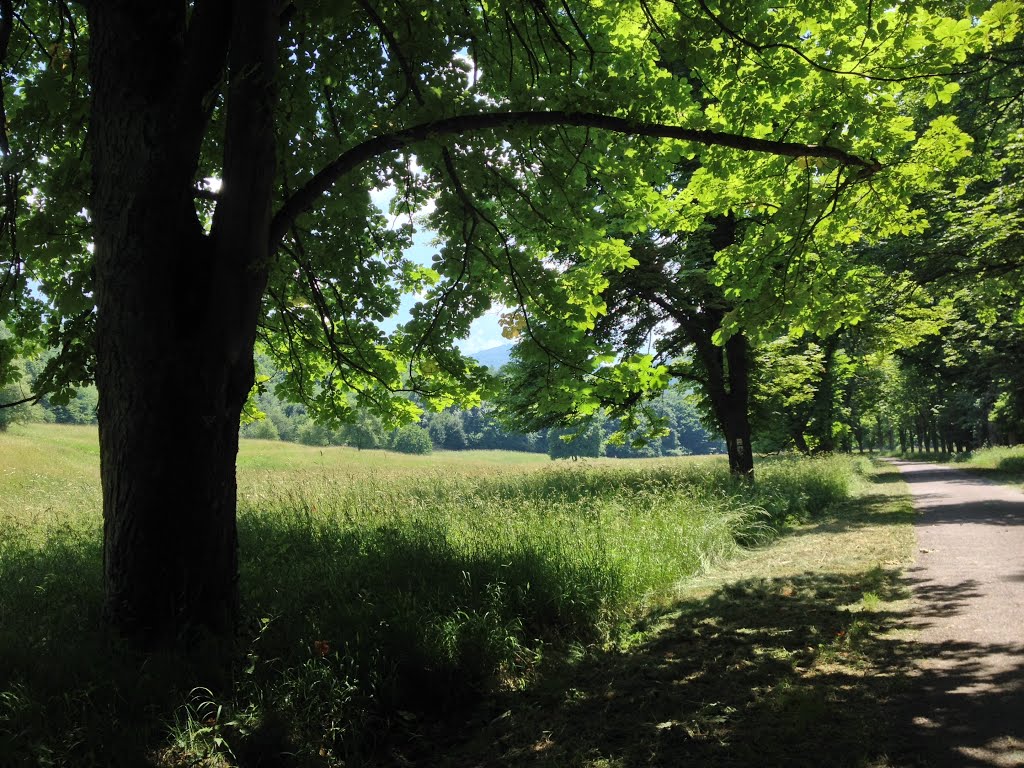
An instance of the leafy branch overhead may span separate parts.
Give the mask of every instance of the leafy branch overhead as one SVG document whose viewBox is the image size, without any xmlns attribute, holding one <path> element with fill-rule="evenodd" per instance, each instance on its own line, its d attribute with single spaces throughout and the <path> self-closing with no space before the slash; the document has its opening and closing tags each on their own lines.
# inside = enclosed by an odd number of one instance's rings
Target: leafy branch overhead
<svg viewBox="0 0 1024 768">
<path fill-rule="evenodd" d="M 361 0 L 350 14 L 323 4 L 287 4 L 277 20 L 274 198 L 267 257 L 251 267 L 262 284 L 261 342 L 289 376 L 282 389 L 309 402 L 324 418 L 349 411 L 352 399 L 404 419 L 413 413 L 401 392 L 418 390 L 437 406 L 471 399 L 482 378 L 451 346 L 494 303 L 519 308 L 527 334 L 534 317 L 590 327 L 603 311 L 604 272 L 633 264 L 620 236 L 643 231 L 690 232 L 708 215 L 737 211 L 750 221 L 746 238 L 718 256 L 712 278 L 727 288 L 736 309 L 725 326 L 810 313 L 801 323 L 841 322 L 853 309 L 800 283 L 841 283 L 838 245 L 925 226 L 910 198 L 965 155 L 969 146 L 954 121 L 918 109 L 949 102 L 976 55 L 1012 39 L 1020 22 L 1012 3 L 996 3 L 973 22 L 920 8 L 801 2 L 782 9 L 748 1 L 741 12 L 711 3 L 409 3 L 390 5 Z M 87 55 L 93 32 L 75 6 L 13 1 L 0 7 L 5 72 L 1 149 L 5 156 L 4 252 L 0 259 L 0 311 L 23 345 L 62 347 L 43 386 L 59 392 L 92 377 L 93 258 L 90 231 Z M 231 78 L 223 65 L 238 36 L 226 4 L 200 2 L 184 24 L 181 48 L 165 52 L 171 82 L 165 123 L 182 127 L 197 163 L 178 176 L 200 227 L 220 241 L 247 188 L 246 158 L 226 145 L 231 100 L 245 98 L 246 78 Z M 433 264 L 413 264 L 402 254 L 425 225 L 439 235 Z M 381 215 L 370 202 L 373 188 L 394 191 L 390 216 Z M 386 331 L 380 323 L 414 300 L 411 321 Z M 587 257 L 569 273 L 548 269 L 568 252 Z M 680 184 L 678 168 L 696 163 L 700 167 Z M 224 183 L 211 192 L 206 179 Z"/>
<path fill-rule="evenodd" d="M 370 160 L 388 153 L 411 148 L 425 141 L 439 142 L 471 132 L 496 131 L 501 135 L 524 128 L 564 127 L 591 128 L 632 136 L 671 139 L 706 146 L 715 146 L 794 158 L 834 160 L 841 165 L 858 167 L 857 179 L 866 179 L 883 168 L 878 160 L 861 158 L 838 147 L 758 138 L 718 131 L 652 123 L 604 114 L 563 111 L 469 113 L 440 119 L 369 139 L 347 151 L 316 174 L 288 198 L 275 215 L 271 233 L 271 243 L 276 245 L 284 237 L 299 215 L 311 209 L 344 176 Z"/>
</svg>

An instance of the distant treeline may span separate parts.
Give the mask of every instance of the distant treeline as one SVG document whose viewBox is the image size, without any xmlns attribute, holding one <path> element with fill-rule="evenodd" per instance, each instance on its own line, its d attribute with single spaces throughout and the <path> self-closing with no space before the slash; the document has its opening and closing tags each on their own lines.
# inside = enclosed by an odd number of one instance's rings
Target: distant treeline
<svg viewBox="0 0 1024 768">
<path fill-rule="evenodd" d="M 460 450 L 483 449 L 547 453 L 554 458 L 610 456 L 615 457 L 648 457 L 719 453 L 724 449 L 723 443 L 700 425 L 697 412 L 682 392 L 672 391 L 666 393 L 654 403 L 654 410 L 665 419 L 668 432 L 665 436 L 641 448 L 607 443 L 607 437 L 618 429 L 618 424 L 611 420 L 599 422 L 575 439 L 567 442 L 561 438 L 572 434 L 571 430 L 548 429 L 526 434 L 507 429 L 498 420 L 490 403 L 466 410 L 450 409 L 437 413 L 425 413 L 417 423 L 389 431 L 375 415 L 361 410 L 352 422 L 333 430 L 310 419 L 304 406 L 282 401 L 269 390 L 258 395 L 255 401 L 264 418 L 244 424 L 240 430 L 243 438 L 276 439 L 320 446 L 343 445 L 363 449 L 385 449 L 411 453 L 425 453 L 434 450 Z"/>
<path fill-rule="evenodd" d="M 722 441 L 702 428 L 696 411 L 683 392 L 671 389 L 654 403 L 654 410 L 665 419 L 668 432 L 665 436 L 641 448 L 607 443 L 607 437 L 618 429 L 618 423 L 612 420 L 598 421 L 573 441 L 562 440 L 573 430 L 548 429 L 526 434 L 507 429 L 498 420 L 490 403 L 466 410 L 453 409 L 423 415 L 419 422 L 396 429 L 387 429 L 379 418 L 365 411 L 358 412 L 352 422 L 334 430 L 311 419 L 304 406 L 280 400 L 269 387 L 257 396 L 255 404 L 262 415 L 242 425 L 241 436 L 247 438 L 281 440 L 316 446 L 348 446 L 360 449 L 385 449 L 408 453 L 427 453 L 433 450 L 454 450 L 486 449 L 547 453 L 554 458 L 585 457 L 650 457 L 716 453 L 724 452 Z M 0 430 L 13 420 L 69 424 L 96 424 L 98 393 L 93 385 L 78 390 L 67 404 L 56 404 L 45 398 L 35 405 L 0 411 Z M 4 395 L 12 401 L 32 391 L 31 383 L 44 366 L 41 360 L 23 362 L 24 385 L 5 388 Z"/>
</svg>

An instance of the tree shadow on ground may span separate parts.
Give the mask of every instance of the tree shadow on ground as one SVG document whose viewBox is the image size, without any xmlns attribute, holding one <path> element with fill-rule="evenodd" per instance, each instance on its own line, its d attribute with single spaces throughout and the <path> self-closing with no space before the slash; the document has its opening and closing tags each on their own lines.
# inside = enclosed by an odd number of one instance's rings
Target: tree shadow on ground
<svg viewBox="0 0 1024 768">
<path fill-rule="evenodd" d="M 597 572 L 570 573 L 541 552 L 494 558 L 460 551 L 430 529 L 384 529 L 341 535 L 303 526 L 270 525 L 257 519 L 243 522 L 246 604 L 250 618 L 274 617 L 255 639 L 244 637 L 227 667 L 204 663 L 201 653 L 142 655 L 104 631 L 99 615 L 101 562 L 98 536 L 59 538 L 39 552 L 10 548 L 0 573 L 0 765 L 140 765 L 164 761 L 169 729 L 193 685 L 202 685 L 236 714 L 257 701 L 266 714 L 246 739 L 224 730 L 242 765 L 323 765 L 324 722 L 346 724 L 334 755 L 354 765 L 739 766 L 999 765 L 966 760 L 960 742 L 947 744 L 931 734 L 955 732 L 957 713 L 942 696 L 959 696 L 982 655 L 1003 655 L 1007 665 L 963 702 L 988 728 L 974 731 L 976 755 L 1009 755 L 1024 715 L 1007 725 L 1024 671 L 1013 649 L 979 644 L 933 647 L 914 645 L 891 630 L 913 624 L 902 612 L 909 582 L 887 570 L 743 580 L 649 616 L 637 637 L 656 625 L 665 627 L 658 635 L 623 652 L 589 651 L 572 660 L 545 659 L 532 689 L 476 700 L 502 658 L 533 664 L 528 645 L 548 630 L 549 647 L 594 639 L 592 631 L 568 635 L 572 627 L 592 627 L 601 603 L 582 600 Z M 977 589 L 969 582 L 921 594 L 916 620 L 954 610 Z M 906 680 L 915 654 L 942 661 Z M 369 701 L 345 685 L 376 679 Z M 847 524 L 860 526 L 881 504 L 869 504 Z M 276 732 L 286 714 L 301 732 Z M 319 654 L 317 642 L 330 644 L 331 652 Z M 253 691 L 231 689 L 240 680 Z"/>
<path fill-rule="evenodd" d="M 926 524 L 977 524 L 1001 526 L 1015 526 L 1024 525 L 1024 500 L 1019 501 L 994 499 L 962 502 L 951 502 L 949 497 L 935 494 L 915 495 L 915 502 L 928 506 L 923 510 L 922 522 Z"/>
<path fill-rule="evenodd" d="M 746 580 L 724 587 L 705 599 L 681 602 L 665 620 L 668 627 L 650 642 L 621 653 L 603 653 L 552 674 L 534 691 L 495 698 L 485 716 L 455 734 L 449 729 L 415 734 L 422 740 L 403 756 L 417 765 L 536 766 L 885 766 L 998 765 L 966 762 L 958 744 L 935 741 L 920 712 L 932 712 L 930 721 L 942 729 L 955 714 L 935 708 L 942 694 L 961 685 L 979 656 L 1007 651 L 977 643 L 933 648 L 914 643 L 894 631 L 906 624 L 903 601 L 908 587 L 895 571 L 874 570 L 850 575 L 807 574 L 790 578 Z M 984 711 L 1008 705 L 1023 671 L 1019 659 L 986 690 L 972 695 L 969 705 Z M 1024 717 L 1012 725 L 996 720 L 991 731 L 973 734 L 990 744 L 999 730 L 1021 738 Z M 915 657 L 944 658 L 954 669 L 926 669 L 909 678 Z M 933 690 L 932 709 L 917 693 Z M 938 603 L 952 596 L 933 596 Z"/>
<path fill-rule="evenodd" d="M 998 461 L 995 467 L 988 467 L 957 463 L 941 464 L 933 469 L 919 470 L 889 476 L 893 479 L 885 479 L 885 475 L 877 482 L 896 482 L 900 480 L 911 484 L 944 480 L 951 480 L 969 485 L 979 486 L 996 484 L 1003 485 L 1024 483 L 1024 457 L 1007 457 Z"/>
<path fill-rule="evenodd" d="M 897 720 L 906 733 L 905 754 L 918 756 L 921 766 L 1024 766 L 1024 643 L 948 642 L 916 643 L 919 658 L 912 671 L 906 692 L 895 711 Z M 913 619 L 907 623 L 910 628 L 924 628 L 933 618 L 946 619 L 964 612 L 968 603 L 983 596 L 977 580 L 966 579 L 956 584 L 938 584 L 915 577 L 916 569 L 911 569 L 906 579 L 915 597 Z"/>
<path fill-rule="evenodd" d="M 783 532 L 787 538 L 814 535 L 822 533 L 838 533 L 883 525 L 900 525 L 911 524 L 918 518 L 918 514 L 909 505 L 901 511 L 894 511 L 892 505 L 892 497 L 884 493 L 876 493 L 860 496 L 854 501 L 838 505 L 826 514 L 815 517 L 813 522 Z"/>
<path fill-rule="evenodd" d="M 927 469 L 914 469 L 908 472 L 901 472 L 898 478 L 909 485 L 932 482 L 951 480 L 961 480 L 977 485 L 986 484 L 981 478 L 971 478 L 966 472 L 948 465 L 941 465 Z"/>
<path fill-rule="evenodd" d="M 875 485 L 889 485 L 904 482 L 903 478 L 899 472 L 884 472 L 872 475 L 868 477 L 869 482 Z"/>
</svg>

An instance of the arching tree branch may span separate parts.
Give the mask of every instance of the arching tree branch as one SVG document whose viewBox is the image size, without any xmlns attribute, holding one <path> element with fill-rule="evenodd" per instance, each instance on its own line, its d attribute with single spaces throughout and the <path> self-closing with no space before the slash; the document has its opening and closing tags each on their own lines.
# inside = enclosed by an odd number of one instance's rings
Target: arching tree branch
<svg viewBox="0 0 1024 768">
<path fill-rule="evenodd" d="M 35 404 L 41 399 L 42 395 L 32 395 L 16 401 L 4 403 L 0 403 L 0 409 L 12 408 L 18 406 L 31 403 Z"/>
<path fill-rule="evenodd" d="M 391 133 L 372 137 L 346 151 L 316 174 L 288 198 L 274 216 L 270 227 L 270 249 L 274 251 L 297 217 L 312 208 L 323 195 L 341 178 L 365 162 L 388 152 L 404 149 L 419 142 L 449 136 L 487 130 L 561 126 L 584 127 L 637 136 L 675 139 L 708 146 L 718 146 L 753 152 L 792 157 L 811 157 L 835 160 L 841 164 L 860 167 L 862 176 L 869 176 L 881 170 L 881 163 L 875 159 L 861 158 L 837 147 L 753 138 L 736 134 L 646 122 L 595 113 L 559 111 L 518 111 L 482 113 L 454 116 L 424 123 Z"/>
</svg>

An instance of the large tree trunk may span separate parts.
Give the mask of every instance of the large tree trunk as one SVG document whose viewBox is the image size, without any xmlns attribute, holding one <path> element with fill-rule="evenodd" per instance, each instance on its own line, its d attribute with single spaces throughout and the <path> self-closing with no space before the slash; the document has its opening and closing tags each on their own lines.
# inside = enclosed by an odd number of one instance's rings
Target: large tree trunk
<svg viewBox="0 0 1024 768">
<path fill-rule="evenodd" d="M 754 480 L 754 468 L 751 442 L 749 378 L 749 354 L 747 338 L 741 333 L 732 334 L 722 348 L 713 344 L 713 335 L 720 328 L 726 312 L 725 301 L 716 306 L 709 305 L 698 319 L 677 318 L 694 347 L 706 374 L 706 389 L 716 420 L 726 441 L 731 473 L 749 480 Z M 709 253 L 715 254 L 732 245 L 738 240 L 739 224 L 733 215 L 714 217 L 708 236 Z"/>
<path fill-rule="evenodd" d="M 89 3 L 91 87 L 92 214 L 95 241 L 97 370 L 104 519 L 105 614 L 117 629 L 156 644 L 171 641 L 198 626 L 222 633 L 234 627 L 237 610 L 236 462 L 239 415 L 253 380 L 253 349 L 260 298 L 265 284 L 273 166 L 272 79 L 276 34 L 270 2 L 200 4 L 187 23 L 185 3 L 114 1 Z M 194 203 L 198 159 L 212 99 L 226 70 L 229 74 L 223 171 L 224 188 L 209 235 L 202 228 Z"/>
<path fill-rule="evenodd" d="M 797 426 L 792 430 L 791 435 L 795 446 L 800 453 L 805 456 L 809 456 L 811 452 L 806 440 L 802 426 Z"/>
</svg>

